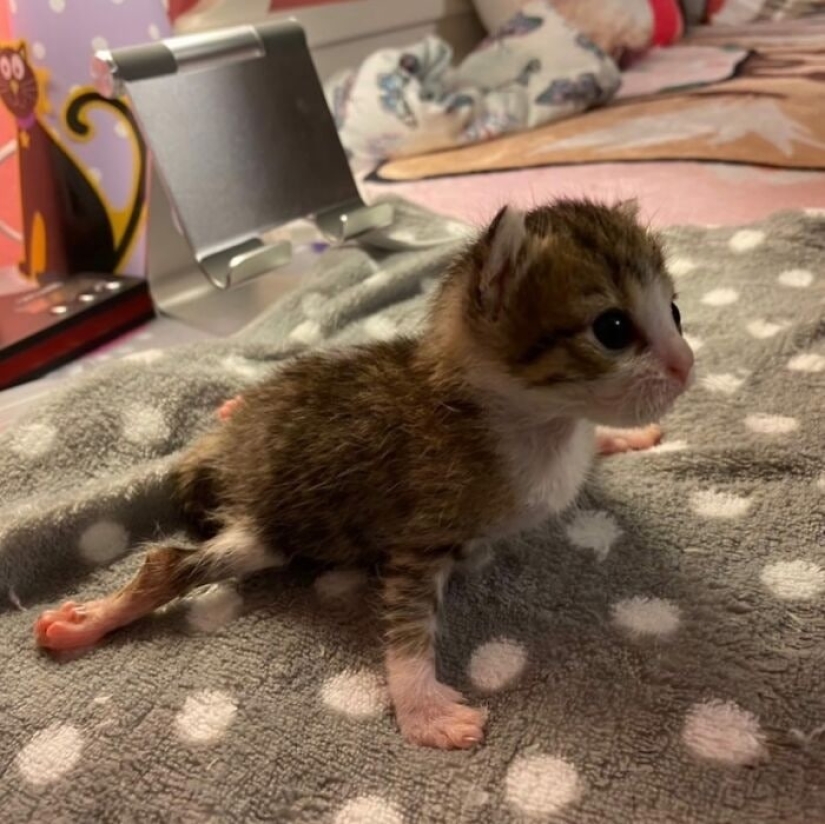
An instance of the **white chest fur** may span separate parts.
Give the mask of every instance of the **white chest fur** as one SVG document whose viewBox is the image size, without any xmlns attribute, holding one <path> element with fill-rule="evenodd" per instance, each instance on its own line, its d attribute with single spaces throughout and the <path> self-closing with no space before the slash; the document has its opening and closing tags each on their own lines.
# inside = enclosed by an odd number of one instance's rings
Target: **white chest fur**
<svg viewBox="0 0 825 824">
<path fill-rule="evenodd" d="M 502 525 L 501 533 L 520 531 L 535 526 L 551 515 L 560 513 L 574 501 L 586 478 L 595 454 L 595 435 L 593 425 L 583 421 L 567 421 L 541 424 L 533 427 L 505 429 L 501 432 L 500 450 L 510 475 L 518 503 L 513 519 Z"/>
</svg>

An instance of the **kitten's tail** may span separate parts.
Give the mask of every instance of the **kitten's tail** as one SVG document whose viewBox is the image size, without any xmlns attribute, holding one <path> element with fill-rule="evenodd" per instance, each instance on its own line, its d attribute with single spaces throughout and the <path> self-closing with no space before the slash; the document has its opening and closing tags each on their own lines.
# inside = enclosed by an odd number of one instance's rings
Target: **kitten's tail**
<svg viewBox="0 0 825 824">
<path fill-rule="evenodd" d="M 92 128 L 83 113 L 87 105 L 94 104 L 107 106 L 116 110 L 129 124 L 138 151 L 138 164 L 137 177 L 129 214 L 125 228 L 115 249 L 115 263 L 113 271 L 123 263 L 136 236 L 143 212 L 146 197 L 147 153 L 146 146 L 131 110 L 122 100 L 105 98 L 96 91 L 88 91 L 80 94 L 69 102 L 65 114 L 65 123 L 70 132 L 81 138 L 89 138 Z"/>
<path fill-rule="evenodd" d="M 175 493 L 190 528 L 202 539 L 212 538 L 220 528 L 219 513 L 220 500 L 219 481 L 216 460 L 221 448 L 221 430 L 217 430 L 200 437 L 184 455 L 172 471 Z"/>
</svg>

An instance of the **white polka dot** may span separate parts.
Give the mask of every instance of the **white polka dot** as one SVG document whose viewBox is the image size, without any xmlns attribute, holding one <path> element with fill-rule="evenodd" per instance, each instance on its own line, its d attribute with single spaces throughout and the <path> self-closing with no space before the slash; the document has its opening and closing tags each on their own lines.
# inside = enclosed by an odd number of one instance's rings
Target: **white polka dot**
<svg viewBox="0 0 825 824">
<path fill-rule="evenodd" d="M 691 497 L 691 506 L 698 515 L 709 518 L 731 519 L 744 515 L 749 509 L 752 503 L 751 499 L 734 495 L 730 493 L 711 491 L 695 492 Z"/>
<path fill-rule="evenodd" d="M 169 427 L 161 411 L 155 407 L 139 403 L 132 403 L 122 412 L 122 422 L 123 436 L 133 444 L 148 445 L 159 443 L 168 437 L 170 433 Z"/>
<path fill-rule="evenodd" d="M 226 369 L 241 377 L 254 380 L 261 377 L 263 371 L 267 368 L 268 364 L 251 360 L 237 354 L 233 354 L 222 359 L 222 366 Z"/>
<path fill-rule="evenodd" d="M 821 491 L 825 492 L 825 474 L 824 474 L 820 476 L 820 477 L 817 481 L 817 488 Z"/>
<path fill-rule="evenodd" d="M 350 801 L 339 811 L 334 820 L 334 824 L 404 824 L 404 820 L 396 805 L 377 796 L 363 796 Z"/>
<path fill-rule="evenodd" d="M 368 277 L 364 282 L 364 285 L 373 288 L 380 288 L 389 283 L 392 279 L 391 274 L 386 271 L 380 271 Z"/>
<path fill-rule="evenodd" d="M 635 637 L 651 636 L 664 637 L 672 635 L 680 625 L 680 610 L 676 605 L 665 599 L 636 596 L 619 601 L 611 607 L 613 621 L 621 628 Z"/>
<path fill-rule="evenodd" d="M 732 395 L 743 385 L 745 377 L 729 373 L 717 373 L 710 374 L 701 379 L 701 385 L 711 392 Z"/>
<path fill-rule="evenodd" d="M 151 40 L 158 40 L 162 37 L 159 29 L 157 25 L 153 23 L 149 25 L 148 30 L 148 34 Z"/>
<path fill-rule="evenodd" d="M 762 244 L 765 239 L 765 233 L 759 230 L 743 229 L 736 232 L 729 240 L 729 247 L 733 252 L 740 253 L 752 250 Z"/>
<path fill-rule="evenodd" d="M 792 417 L 776 415 L 758 414 L 754 414 L 746 417 L 745 422 L 746 427 L 752 431 L 759 434 L 786 434 L 797 430 L 799 426 L 798 421 Z"/>
<path fill-rule="evenodd" d="M 294 328 L 290 334 L 290 338 L 294 341 L 308 345 L 314 344 L 319 342 L 324 338 L 320 326 L 315 320 L 306 320 Z"/>
<path fill-rule="evenodd" d="M 32 48 L 32 52 L 37 59 L 41 60 L 45 59 L 47 52 L 45 45 L 41 42 L 38 41 L 33 44 Z"/>
<path fill-rule="evenodd" d="M 692 259 L 681 257 L 676 257 L 669 262 L 668 267 L 671 274 L 675 277 L 680 277 L 688 274 L 696 268 L 697 264 Z"/>
<path fill-rule="evenodd" d="M 129 540 L 129 535 L 127 531 L 121 524 L 111 521 L 103 520 L 92 525 L 83 532 L 78 543 L 80 554 L 86 561 L 96 564 L 105 564 L 123 555 L 128 548 Z"/>
<path fill-rule="evenodd" d="M 388 319 L 380 316 L 372 316 L 364 323 L 364 328 L 367 334 L 371 337 L 378 340 L 387 340 L 396 336 L 398 331 L 394 323 Z"/>
<path fill-rule="evenodd" d="M 51 448 L 57 433 L 56 428 L 50 425 L 38 423 L 33 423 L 21 427 L 13 433 L 10 448 L 17 454 L 24 457 L 36 458 L 46 454 Z"/>
<path fill-rule="evenodd" d="M 812 372 L 820 372 L 825 370 L 825 356 L 814 353 L 801 353 L 791 358 L 786 367 L 791 371 Z"/>
<path fill-rule="evenodd" d="M 621 536 L 622 532 L 614 518 L 606 512 L 584 511 L 579 513 L 567 527 L 566 532 L 568 537 L 574 545 L 580 548 L 593 550 L 600 561 L 606 558 L 614 542 Z"/>
<path fill-rule="evenodd" d="M 102 172 L 99 168 L 95 167 L 90 167 L 89 172 L 90 176 L 97 182 L 101 182 L 103 176 Z"/>
<path fill-rule="evenodd" d="M 91 44 L 93 50 L 96 51 L 103 50 L 107 50 L 109 47 L 108 41 L 103 36 L 97 36 L 92 39 Z"/>
<path fill-rule="evenodd" d="M 825 591 L 825 571 L 815 563 L 803 560 L 776 562 L 766 565 L 763 570 L 760 577 L 763 584 L 777 597 L 784 600 L 810 600 Z"/>
<path fill-rule="evenodd" d="M 746 325 L 747 331 L 753 337 L 759 339 L 766 339 L 774 336 L 788 325 L 785 323 L 776 323 L 767 321 L 763 319 L 758 319 Z"/>
<path fill-rule="evenodd" d="M 695 336 L 687 334 L 683 334 L 684 339 L 692 349 L 695 354 L 704 346 L 704 341 L 701 339 Z"/>
<path fill-rule="evenodd" d="M 119 137 L 124 139 L 128 137 L 130 133 L 128 128 L 124 122 L 118 121 L 114 127 L 114 133 Z"/>
<path fill-rule="evenodd" d="M 124 356 L 123 360 L 133 362 L 148 364 L 156 362 L 164 357 L 164 352 L 159 349 L 150 349 L 146 350 L 140 351 Z"/>
<path fill-rule="evenodd" d="M 670 441 L 666 440 L 648 449 L 634 451 L 628 454 L 642 456 L 649 454 L 655 454 L 681 452 L 687 450 L 689 444 L 684 440 L 674 440 Z"/>
<path fill-rule="evenodd" d="M 187 697 L 183 709 L 175 716 L 175 724 L 179 737 L 192 744 L 205 744 L 213 742 L 221 738 L 233 720 L 237 710 L 236 703 L 227 693 L 215 690 L 203 690 Z"/>
<path fill-rule="evenodd" d="M 739 297 L 739 293 L 735 290 L 731 288 L 718 288 L 708 292 L 702 297 L 701 302 L 706 305 L 713 306 L 723 306 L 733 304 Z"/>
<path fill-rule="evenodd" d="M 327 680 L 322 687 L 321 696 L 323 703 L 328 707 L 350 718 L 362 719 L 380 715 L 388 705 L 388 697 L 386 688 L 382 680 L 374 673 L 367 670 L 351 671 L 347 670 Z"/>
<path fill-rule="evenodd" d="M 480 690 L 487 692 L 495 692 L 507 686 L 517 679 L 524 669 L 527 662 L 527 653 L 523 645 L 511 640 L 500 639 L 484 643 L 475 650 L 471 658 L 468 670 L 471 681 Z"/>
<path fill-rule="evenodd" d="M 187 614 L 187 621 L 192 628 L 202 632 L 214 632 L 232 621 L 239 614 L 243 604 L 243 600 L 233 585 L 225 584 L 216 584 L 190 598 L 190 605 Z"/>
<path fill-rule="evenodd" d="M 313 585 L 319 598 L 327 603 L 346 601 L 350 599 L 367 584 L 367 576 L 362 570 L 331 570 L 318 576 Z"/>
<path fill-rule="evenodd" d="M 303 296 L 300 301 L 302 311 L 307 317 L 316 319 L 323 314 L 325 308 L 329 303 L 329 299 L 320 293 L 314 292 L 310 292 Z"/>
<path fill-rule="evenodd" d="M 684 742 L 693 753 L 701 758 L 733 765 L 746 765 L 759 759 L 765 754 L 764 736 L 754 715 L 733 703 L 714 700 L 695 705 L 688 713 L 682 736 Z"/>
<path fill-rule="evenodd" d="M 41 786 L 54 782 L 72 770 L 79 760 L 83 746 L 83 737 L 77 728 L 69 724 L 56 723 L 36 733 L 29 742 L 17 755 L 16 762 L 18 768 L 25 780 L 34 785 Z"/>
<path fill-rule="evenodd" d="M 543 754 L 532 754 L 519 757 L 514 760 L 508 770 L 505 783 L 507 801 L 523 814 L 532 817 L 543 817 L 553 815 L 579 799 L 582 793 L 582 782 L 574 766 L 563 759 Z"/>
<path fill-rule="evenodd" d="M 49 5 L 52 11 L 56 13 L 62 13 L 65 9 L 65 0 L 49 0 Z"/>
<path fill-rule="evenodd" d="M 803 269 L 791 269 L 783 272 L 778 276 L 777 280 L 781 285 L 793 288 L 805 288 L 813 284 L 814 276 L 811 271 Z"/>
</svg>

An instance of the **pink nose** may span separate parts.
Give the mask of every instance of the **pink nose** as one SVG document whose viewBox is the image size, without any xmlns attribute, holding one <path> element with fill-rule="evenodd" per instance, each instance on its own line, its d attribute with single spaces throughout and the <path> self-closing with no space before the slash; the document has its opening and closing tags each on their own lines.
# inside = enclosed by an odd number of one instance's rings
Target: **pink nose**
<svg viewBox="0 0 825 824">
<path fill-rule="evenodd" d="M 684 386 L 688 383 L 694 363 L 694 355 L 691 349 L 682 338 L 678 338 L 674 342 L 667 350 L 663 359 L 665 369 L 668 375 Z"/>
</svg>

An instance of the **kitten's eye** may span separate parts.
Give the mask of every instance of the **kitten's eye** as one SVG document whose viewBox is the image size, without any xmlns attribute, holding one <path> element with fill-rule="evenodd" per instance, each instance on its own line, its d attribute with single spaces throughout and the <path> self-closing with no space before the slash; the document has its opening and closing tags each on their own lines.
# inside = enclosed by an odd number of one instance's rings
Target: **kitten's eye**
<svg viewBox="0 0 825 824">
<path fill-rule="evenodd" d="M 682 331 L 681 318 L 681 314 L 679 309 L 676 303 L 671 303 L 671 308 L 673 319 L 677 328 L 681 334 Z"/>
<path fill-rule="evenodd" d="M 617 351 L 628 347 L 633 341 L 635 337 L 635 328 L 629 316 L 623 311 L 616 309 L 611 309 L 601 314 L 593 323 L 593 332 L 600 343 L 608 349 Z"/>
<path fill-rule="evenodd" d="M 20 80 L 24 77 L 25 71 L 25 67 L 23 61 L 18 55 L 14 55 L 11 59 L 11 73 L 15 80 Z"/>
<path fill-rule="evenodd" d="M 10 60 L 5 56 L 0 59 L 0 75 L 4 80 L 9 81 L 11 78 L 11 72 L 12 72 Z"/>
</svg>

